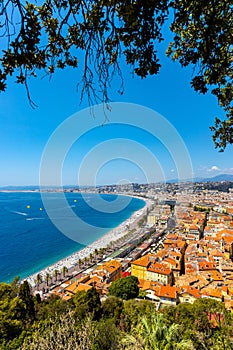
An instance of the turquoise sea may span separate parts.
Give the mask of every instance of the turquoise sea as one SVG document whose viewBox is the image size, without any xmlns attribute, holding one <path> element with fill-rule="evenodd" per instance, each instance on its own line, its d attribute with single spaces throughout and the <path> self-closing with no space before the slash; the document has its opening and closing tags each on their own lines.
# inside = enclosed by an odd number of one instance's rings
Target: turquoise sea
<svg viewBox="0 0 233 350">
<path fill-rule="evenodd" d="M 102 203 L 101 210 L 98 210 L 98 199 L 100 196 L 96 194 L 85 194 L 84 197 L 79 193 L 69 192 L 65 194 L 68 206 L 77 217 L 88 224 L 85 233 L 85 240 L 74 241 L 59 231 L 46 212 L 39 192 L 0 192 L 0 281 L 11 282 L 16 275 L 23 278 L 38 271 L 59 260 L 83 248 L 86 244 L 94 241 L 127 219 L 136 211 L 144 207 L 145 203 L 142 199 L 113 195 L 101 195 Z M 61 221 L 63 213 L 66 213 L 65 208 L 59 207 L 61 194 L 53 192 L 45 195 L 53 202 L 55 210 L 54 215 L 58 217 Z M 74 227 L 78 233 L 79 227 Z M 110 210 L 112 205 L 115 210 Z"/>
</svg>

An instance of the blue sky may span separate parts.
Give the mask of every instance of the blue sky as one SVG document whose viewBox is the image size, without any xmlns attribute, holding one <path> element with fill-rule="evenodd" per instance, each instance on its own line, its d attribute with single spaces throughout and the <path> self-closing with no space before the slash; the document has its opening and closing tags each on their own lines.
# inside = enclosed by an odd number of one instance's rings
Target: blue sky
<svg viewBox="0 0 233 350">
<path fill-rule="evenodd" d="M 87 107 L 86 101 L 80 105 L 79 96 L 76 86 L 80 78 L 78 70 L 67 69 L 56 73 L 50 81 L 46 78 L 31 79 L 30 84 L 31 96 L 39 107 L 33 110 L 29 105 L 24 87 L 14 84 L 14 79 L 9 80 L 7 91 L 0 94 L 0 138 L 1 150 L 0 159 L 1 163 L 0 186 L 11 185 L 37 185 L 39 181 L 39 173 L 41 157 L 45 146 L 50 136 L 60 124 L 73 114 Z M 222 173 L 233 173 L 232 147 L 228 146 L 224 153 L 219 153 L 214 147 L 209 126 L 213 124 L 215 116 L 224 116 L 223 112 L 217 105 L 215 98 L 208 94 L 204 96 L 196 94 L 190 87 L 191 68 L 181 69 L 179 65 L 164 57 L 161 59 L 162 67 L 159 75 L 142 79 L 130 76 L 129 69 L 123 65 L 125 92 L 123 96 L 117 95 L 118 81 L 113 82 L 110 94 L 113 101 L 135 103 L 152 109 L 158 112 L 175 127 L 186 146 L 192 161 L 194 176 L 209 177 Z M 102 127 L 101 123 L 95 129 L 83 136 L 81 141 L 71 148 L 64 163 L 63 172 L 63 184 L 76 184 L 78 169 L 86 154 L 105 141 L 118 138 L 129 139 L 149 150 L 160 163 L 161 170 L 167 180 L 176 177 L 176 171 L 174 162 L 171 156 L 158 141 L 142 130 L 135 128 L 118 125 L 113 127 L 107 123 Z M 113 151 L 113 159 L 103 164 L 95 175 L 96 184 L 117 183 L 121 181 L 147 182 L 142 163 L 145 162 L 145 154 L 138 153 L 138 165 L 131 159 L 118 159 L 114 150 L 115 142 L 107 144 L 110 160 Z M 89 114 L 86 118 L 94 118 Z M 87 173 L 87 185 L 89 182 Z M 90 166 L 88 172 L 92 171 Z"/>
</svg>

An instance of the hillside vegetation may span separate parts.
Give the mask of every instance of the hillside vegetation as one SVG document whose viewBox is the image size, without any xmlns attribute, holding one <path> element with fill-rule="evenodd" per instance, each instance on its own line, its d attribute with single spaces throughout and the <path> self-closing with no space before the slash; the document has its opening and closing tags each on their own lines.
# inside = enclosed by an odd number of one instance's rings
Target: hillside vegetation
<svg viewBox="0 0 233 350">
<path fill-rule="evenodd" d="M 125 300 L 115 296 L 113 288 L 110 296 L 101 302 L 99 295 L 94 287 L 86 292 L 82 291 L 77 293 L 71 300 L 65 301 L 54 295 L 42 301 L 39 295 L 32 296 L 29 284 L 25 281 L 22 285 L 17 278 L 10 284 L 0 283 L 0 349 L 44 350 L 74 349 L 81 350 L 115 350 L 122 349 L 129 350 L 196 349 L 200 350 L 209 349 L 233 349 L 233 339 L 232 335 L 233 323 L 232 314 L 226 310 L 224 304 L 211 299 L 200 299 L 192 304 L 180 304 L 175 307 L 167 307 L 157 312 L 153 303 L 139 298 L 135 299 L 128 299 L 130 293 Z"/>
</svg>

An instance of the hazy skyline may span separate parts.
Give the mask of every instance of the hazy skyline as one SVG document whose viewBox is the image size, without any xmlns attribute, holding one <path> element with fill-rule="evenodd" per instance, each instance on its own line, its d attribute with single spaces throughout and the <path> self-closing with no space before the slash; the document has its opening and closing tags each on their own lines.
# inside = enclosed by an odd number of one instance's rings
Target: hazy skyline
<svg viewBox="0 0 233 350">
<path fill-rule="evenodd" d="M 7 91 L 0 94 L 1 142 L 1 167 L 0 186 L 11 185 L 38 185 L 40 164 L 41 158 L 45 145 L 56 128 L 71 115 L 88 107 L 85 101 L 80 105 L 80 96 L 76 89 L 77 83 L 80 78 L 78 70 L 66 69 L 55 74 L 50 82 L 46 76 L 43 80 L 39 78 L 30 80 L 30 87 L 31 95 L 38 108 L 32 109 L 29 104 L 24 87 L 13 83 L 14 79 L 9 81 Z M 189 85 L 192 69 L 182 69 L 177 63 L 173 63 L 170 59 L 163 58 L 161 71 L 158 76 L 150 77 L 143 80 L 131 76 L 129 69 L 123 65 L 125 92 L 123 96 L 117 95 L 118 79 L 115 80 L 110 91 L 110 96 L 114 102 L 126 102 L 138 104 L 149 108 L 159 113 L 172 124 L 184 142 L 191 157 L 194 176 L 203 177 L 210 177 L 222 173 L 233 173 L 232 146 L 228 146 L 225 152 L 221 153 L 214 148 L 209 127 L 214 124 L 214 116 L 223 117 L 224 113 L 217 105 L 215 98 L 209 94 L 202 96 L 194 92 Z M 119 126 L 113 128 L 106 122 L 104 126 L 100 125 L 90 133 L 84 136 L 81 144 L 73 146 L 64 162 L 63 177 L 63 184 L 76 184 L 78 168 L 86 154 L 99 144 L 113 138 L 122 138 L 137 142 L 150 150 L 158 160 L 166 179 L 176 178 L 176 171 L 172 158 L 161 145 L 158 141 L 141 131 Z M 135 182 L 146 182 L 142 169 L 132 162 L 116 157 L 102 166 L 96 175 L 96 184 L 115 183 L 124 180 Z M 137 153 L 139 164 L 145 162 L 145 155 Z M 110 155 L 114 148 L 110 143 L 108 149 Z M 90 114 L 88 118 L 94 118 Z"/>
</svg>

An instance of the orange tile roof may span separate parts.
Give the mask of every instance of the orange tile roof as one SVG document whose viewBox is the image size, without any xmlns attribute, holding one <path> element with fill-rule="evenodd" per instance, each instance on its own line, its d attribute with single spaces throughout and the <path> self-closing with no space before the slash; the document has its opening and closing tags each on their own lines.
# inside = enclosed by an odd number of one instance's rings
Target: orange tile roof
<svg viewBox="0 0 233 350">
<path fill-rule="evenodd" d="M 212 250 L 208 253 L 210 253 L 210 255 L 218 257 L 223 257 L 223 253 L 220 251 L 216 249 L 214 250 Z"/>
<path fill-rule="evenodd" d="M 75 282 L 66 287 L 66 291 L 73 293 L 75 293 L 75 291 L 77 287 L 77 283 Z"/>
<path fill-rule="evenodd" d="M 216 298 L 219 298 L 219 300 L 222 296 L 222 294 L 220 290 L 219 289 L 207 288 L 205 290 L 204 288 L 201 292 L 201 295 L 204 296 L 208 296 Z"/>
<path fill-rule="evenodd" d="M 213 220 L 209 220 L 208 223 L 209 227 L 210 225 L 214 226 L 212 225 L 216 226 L 219 225 L 219 221 Z"/>
<path fill-rule="evenodd" d="M 231 244 L 233 241 L 233 235 L 223 235 L 222 238 L 226 243 Z"/>
<path fill-rule="evenodd" d="M 161 297 L 171 299 L 176 299 L 177 295 L 177 293 L 178 289 L 176 287 L 167 285 L 165 286 L 160 286 L 156 292 L 155 290 L 155 294 L 159 297 Z"/>
<path fill-rule="evenodd" d="M 199 269 L 200 271 L 203 270 L 201 271 L 206 270 L 211 270 L 216 269 L 216 267 L 215 263 L 206 261 L 203 261 L 199 262 Z"/>
<path fill-rule="evenodd" d="M 170 251 L 169 254 L 170 257 L 175 257 L 173 258 L 177 257 L 181 257 L 182 255 L 180 252 L 176 251 Z"/>
<path fill-rule="evenodd" d="M 189 230 L 199 230 L 199 227 L 196 225 L 192 224 L 191 226 L 190 224 Z"/>
<path fill-rule="evenodd" d="M 161 285 L 162 287 L 162 284 L 156 281 L 145 281 L 141 280 L 139 286 L 140 289 L 145 290 L 151 289 L 152 290 L 157 290 Z"/>
<path fill-rule="evenodd" d="M 224 281 L 224 279 L 222 275 L 219 271 L 215 270 L 208 272 L 211 277 L 214 281 Z"/>
<path fill-rule="evenodd" d="M 233 237 L 233 230 L 227 229 L 223 229 L 219 231 L 219 234 L 224 235 L 232 235 Z"/>
<path fill-rule="evenodd" d="M 201 296 L 200 291 L 197 289 L 193 287 L 187 286 L 182 286 L 182 289 L 180 293 L 181 295 L 187 293 L 195 297 L 196 298 L 200 298 Z"/>
<path fill-rule="evenodd" d="M 138 287 L 141 288 L 142 288 L 142 287 L 146 281 L 141 279 L 138 279 L 139 282 Z"/>
<path fill-rule="evenodd" d="M 131 262 L 131 265 L 136 265 L 144 267 L 147 267 L 148 266 L 150 261 L 149 259 L 154 257 L 155 259 L 155 255 L 151 254 L 148 254 L 138 259 Z"/>
<path fill-rule="evenodd" d="M 91 276 L 90 279 L 84 284 L 90 285 L 94 285 L 96 283 L 101 282 L 101 278 L 102 279 L 100 276 L 93 275 L 95 276 Z"/>
<path fill-rule="evenodd" d="M 116 260 L 111 260 L 109 261 L 108 261 L 97 267 L 96 270 L 106 270 L 110 273 L 111 273 L 115 270 L 119 269 L 122 265 L 121 262 L 120 262 Z"/>
<path fill-rule="evenodd" d="M 201 257 L 207 257 L 207 253 L 205 252 L 198 252 L 198 256 Z"/>
<path fill-rule="evenodd" d="M 163 258 L 170 253 L 170 250 L 165 248 L 161 250 L 156 253 L 156 257 Z"/>
<path fill-rule="evenodd" d="M 79 291 L 82 290 L 86 291 L 92 288 L 92 287 L 87 284 L 81 283 L 78 284 L 75 282 L 73 283 L 72 284 L 65 288 L 66 292 L 73 293 L 71 294 L 75 294 Z"/>
<path fill-rule="evenodd" d="M 232 272 L 233 270 L 233 265 L 229 263 L 226 264 L 222 263 L 221 266 L 221 270 L 224 272 L 229 271 L 227 272 Z"/>
<path fill-rule="evenodd" d="M 78 284 L 79 283 L 83 283 L 87 282 L 90 278 L 90 276 L 88 275 L 86 275 L 74 281 Z"/>
<path fill-rule="evenodd" d="M 82 291 L 87 291 L 92 288 L 91 286 L 84 284 L 79 284 L 77 287 L 75 292 Z"/>
<path fill-rule="evenodd" d="M 165 264 L 156 262 L 157 263 L 152 263 L 148 268 L 147 270 L 150 272 L 153 272 L 159 274 L 165 275 L 169 275 L 171 272 L 171 271 L 170 267 L 166 266 Z"/>
<path fill-rule="evenodd" d="M 141 284 L 140 282 L 139 288 L 143 289 L 141 290 L 147 290 L 152 288 L 150 288 L 151 286 L 151 281 L 145 281 Z"/>
<path fill-rule="evenodd" d="M 222 287 L 222 291 L 226 293 L 228 293 L 228 287 L 224 285 Z"/>
<path fill-rule="evenodd" d="M 167 258 L 162 261 L 166 263 L 167 263 L 172 266 L 175 267 L 179 267 L 179 261 L 176 260 L 171 258 Z"/>
<path fill-rule="evenodd" d="M 167 239 L 172 240 L 177 240 L 179 236 L 176 234 L 168 234 L 167 237 Z"/>
<path fill-rule="evenodd" d="M 174 241 L 170 239 L 166 239 L 165 241 L 164 239 L 164 244 L 170 244 L 168 245 L 174 244 Z"/>
<path fill-rule="evenodd" d="M 227 275 L 225 278 L 225 280 L 229 280 L 232 281 L 233 279 L 233 274 L 229 274 L 231 275 Z"/>
<path fill-rule="evenodd" d="M 232 218 L 230 216 L 226 215 L 225 215 L 223 216 L 222 217 L 223 221 L 232 221 Z"/>
</svg>

